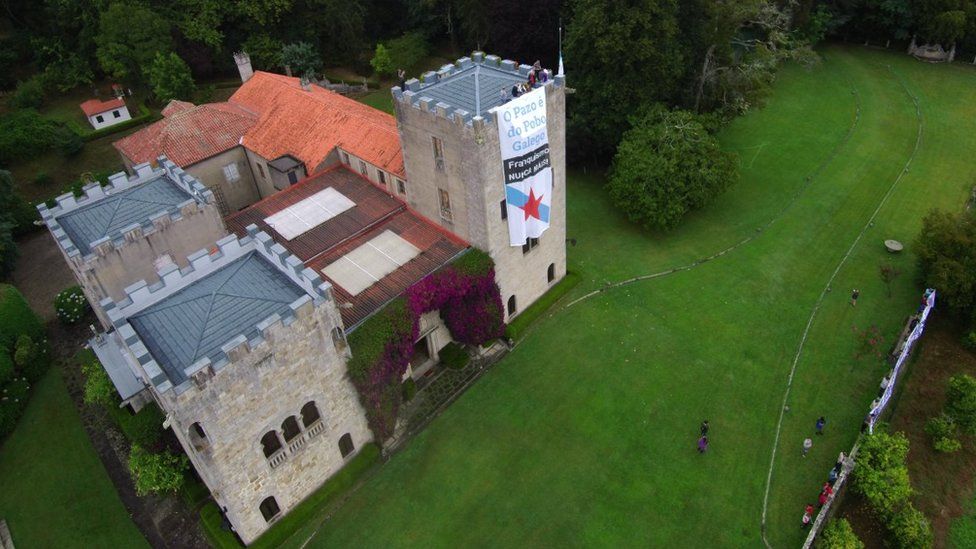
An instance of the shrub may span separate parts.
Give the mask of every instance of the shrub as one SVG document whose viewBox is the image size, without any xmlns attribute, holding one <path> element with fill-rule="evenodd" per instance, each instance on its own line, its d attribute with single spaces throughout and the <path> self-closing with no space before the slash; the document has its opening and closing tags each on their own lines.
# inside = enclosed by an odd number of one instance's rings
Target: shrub
<svg viewBox="0 0 976 549">
<path fill-rule="evenodd" d="M 131 414 L 126 410 L 115 407 L 112 411 L 123 433 L 130 442 L 143 448 L 155 448 L 159 443 L 163 434 L 163 423 L 166 417 L 155 404 L 150 403 L 135 414 Z M 113 403 L 117 401 L 113 393 Z"/>
<path fill-rule="evenodd" d="M 84 395 L 84 400 L 86 404 L 93 405 L 100 405 L 110 409 L 116 407 L 118 403 L 115 388 L 100 362 L 92 356 L 88 360 L 84 360 L 81 365 L 82 372 L 85 378 Z"/>
<path fill-rule="evenodd" d="M 45 172 L 40 172 L 35 175 L 33 180 L 33 184 L 40 186 L 48 186 L 52 184 L 53 180 L 51 176 Z"/>
<path fill-rule="evenodd" d="M 18 377 L 13 379 L 4 385 L 0 386 L 0 438 L 4 437 L 8 434 L 13 431 L 17 421 L 21 416 L 26 406 L 28 399 L 30 386 L 28 381 L 23 377 Z"/>
<path fill-rule="evenodd" d="M 298 42 L 284 45 L 281 50 L 281 65 L 289 67 L 295 75 L 302 77 L 313 78 L 316 73 L 322 68 L 322 60 L 314 46 L 310 43 L 306 42 Z"/>
<path fill-rule="evenodd" d="M 158 52 L 148 70 L 149 79 L 155 98 L 164 103 L 174 99 L 190 100 L 195 88 L 195 84 L 188 66 L 176 53 L 166 53 Z"/>
<path fill-rule="evenodd" d="M 899 511 L 894 514 L 887 524 L 895 547 L 907 549 L 927 549 L 933 546 L 933 535 L 930 524 L 924 514 L 915 508 L 910 503 L 903 506 Z"/>
<path fill-rule="evenodd" d="M 374 56 L 371 59 L 370 64 L 376 73 L 383 75 L 391 76 L 396 74 L 397 68 L 394 67 L 393 62 L 388 49 L 381 42 L 376 45 Z"/>
<path fill-rule="evenodd" d="M 976 379 L 966 374 L 959 374 L 950 378 L 946 396 L 945 412 L 965 431 L 971 434 L 976 434 Z"/>
<path fill-rule="evenodd" d="M 962 448 L 957 436 L 957 427 L 953 419 L 948 415 L 943 413 L 938 416 L 929 419 L 925 426 L 925 432 L 932 437 L 933 445 L 936 450 L 941 452 L 950 453 L 955 452 Z"/>
<path fill-rule="evenodd" d="M 0 387 L 2 387 L 14 378 L 15 372 L 14 361 L 11 355 L 5 350 L 7 349 L 0 348 Z"/>
<path fill-rule="evenodd" d="M 687 213 L 701 208 L 731 185 L 736 178 L 737 156 L 721 150 L 717 140 L 706 129 L 697 115 L 686 111 L 669 111 L 660 106 L 645 110 L 633 119 L 633 128 L 626 132 L 618 146 L 611 168 L 607 187 L 612 201 L 630 220 L 648 228 L 668 230 L 674 228 Z"/>
<path fill-rule="evenodd" d="M 34 157 L 39 153 L 57 149 L 67 156 L 76 153 L 83 147 L 83 142 L 79 136 L 62 124 L 45 118 L 32 109 L 21 109 L 0 117 L 0 164 L 12 164 Z"/>
<path fill-rule="evenodd" d="M 133 443 L 130 454 L 128 466 L 135 480 L 137 495 L 175 493 L 181 488 L 184 481 L 184 474 L 188 467 L 188 459 L 184 454 L 176 455 L 167 451 L 156 453 L 152 453 Z"/>
<path fill-rule="evenodd" d="M 428 54 L 430 47 L 425 35 L 420 32 L 408 32 L 397 38 L 387 42 L 386 46 L 389 51 L 392 68 L 390 75 L 395 74 L 397 69 L 403 68 L 408 71 L 417 68 Z"/>
<path fill-rule="evenodd" d="M 416 393 L 416 383 L 413 378 L 409 378 L 402 383 L 402 398 L 404 402 L 410 401 L 414 397 Z"/>
<path fill-rule="evenodd" d="M 35 341 L 43 341 L 44 331 L 42 322 L 31 309 L 21 293 L 13 285 L 0 284 L 0 347 L 13 351 L 17 340 L 21 335 L 27 335 Z"/>
<path fill-rule="evenodd" d="M 470 356 L 464 348 L 454 342 L 450 342 L 441 349 L 439 353 L 441 362 L 446 366 L 453 369 L 462 369 L 470 362 Z"/>
<path fill-rule="evenodd" d="M 35 343 L 33 339 L 26 335 L 21 335 L 18 339 L 15 346 L 14 361 L 19 373 L 24 376 L 31 382 L 35 382 L 39 380 L 48 369 L 50 361 L 46 340 L 42 340 L 40 343 Z"/>
<path fill-rule="evenodd" d="M 967 348 L 972 351 L 976 351 L 976 329 L 968 332 L 963 338 L 963 345 Z"/>
<path fill-rule="evenodd" d="M 43 84 L 39 78 L 35 77 L 22 82 L 19 82 L 9 101 L 10 106 L 17 109 L 38 109 L 44 102 L 45 95 Z"/>
<path fill-rule="evenodd" d="M 56 297 L 54 303 L 58 319 L 63 323 L 68 325 L 75 324 L 83 318 L 89 307 L 88 303 L 82 290 L 79 286 L 72 286 L 60 292 Z"/>
<path fill-rule="evenodd" d="M 865 546 L 856 535 L 847 520 L 842 518 L 829 521 L 822 533 L 819 539 L 818 547 L 822 549 L 863 549 Z"/>
<path fill-rule="evenodd" d="M 864 436 L 853 475 L 854 480 L 853 487 L 857 492 L 864 496 L 873 509 L 885 520 L 890 519 L 903 505 L 907 504 L 913 492 L 910 484 L 906 460 L 908 452 L 908 441 L 902 433 L 889 434 L 877 429 L 873 435 Z"/>
</svg>

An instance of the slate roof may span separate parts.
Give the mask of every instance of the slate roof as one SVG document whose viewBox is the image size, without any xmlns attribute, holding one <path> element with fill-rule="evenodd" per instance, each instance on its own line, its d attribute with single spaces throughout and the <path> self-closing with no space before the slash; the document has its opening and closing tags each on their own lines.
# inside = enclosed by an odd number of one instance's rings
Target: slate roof
<svg viewBox="0 0 976 549">
<path fill-rule="evenodd" d="M 113 143 L 114 147 L 134 164 L 153 161 L 160 155 L 164 155 L 179 166 L 184 168 L 238 146 L 243 136 L 257 121 L 257 115 L 240 106 L 228 103 L 214 103 L 195 106 L 189 103 L 173 101 L 163 111 L 164 118 Z"/>
<path fill-rule="evenodd" d="M 422 88 L 417 97 L 429 97 L 438 102 L 443 102 L 455 109 L 459 108 L 469 111 L 474 116 L 479 115 L 484 116 L 490 109 L 502 104 L 501 89 L 510 92 L 514 84 L 526 82 L 526 78 L 515 73 L 494 68 L 478 62 L 470 67 L 456 72 L 449 77 Z"/>
<path fill-rule="evenodd" d="M 310 268 L 333 284 L 333 290 L 346 330 L 351 331 L 360 322 L 412 285 L 449 262 L 469 246 L 464 240 L 409 209 L 406 205 L 354 171 L 341 165 L 312 176 L 225 219 L 228 229 L 242 236 L 247 233 L 246 227 L 253 223 L 305 263 Z M 338 284 L 322 273 L 324 267 L 376 236 L 388 229 L 420 249 L 419 255 L 355 296 L 351 296 Z M 329 187 L 333 187 L 355 203 L 353 207 L 289 241 L 264 222 L 265 218 Z"/>
<path fill-rule="evenodd" d="M 159 177 L 120 192 L 109 195 L 93 203 L 57 217 L 57 221 L 74 244 L 83 255 L 90 253 L 92 243 L 105 237 L 113 239 L 121 237 L 121 230 L 130 225 L 148 223 L 150 216 L 164 212 L 174 213 L 179 209 L 179 205 L 191 199 L 191 195 L 164 176 Z"/>
<path fill-rule="evenodd" d="M 110 100 L 104 101 L 97 99 L 90 99 L 80 104 L 80 107 L 87 116 L 92 116 L 112 110 L 126 105 L 123 99 L 115 98 Z"/>
<path fill-rule="evenodd" d="M 305 294 L 304 290 L 257 252 L 251 252 L 157 303 L 129 317 L 128 321 L 174 385 L 178 385 L 187 379 L 184 370 L 203 357 L 217 363 L 223 353 L 220 348 L 240 334 L 250 339 L 258 335 L 257 324 L 274 314 L 286 315 L 291 303 Z"/>
</svg>

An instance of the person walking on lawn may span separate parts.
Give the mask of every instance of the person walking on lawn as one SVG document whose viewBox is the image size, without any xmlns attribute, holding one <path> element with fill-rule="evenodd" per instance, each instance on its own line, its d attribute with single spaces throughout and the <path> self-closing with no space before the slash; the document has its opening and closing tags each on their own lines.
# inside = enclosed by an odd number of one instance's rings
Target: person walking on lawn
<svg viewBox="0 0 976 549">
<path fill-rule="evenodd" d="M 803 446 L 802 455 L 804 458 L 808 455 L 807 454 L 812 447 L 813 443 L 812 439 L 808 438 L 806 438 L 803 442 Z"/>
<path fill-rule="evenodd" d="M 704 437 L 708 434 L 709 428 L 709 422 L 706 418 L 702 423 L 700 427 L 700 436 Z"/>
<path fill-rule="evenodd" d="M 699 438 L 697 446 L 698 452 L 702 454 L 706 452 L 708 448 L 708 439 L 705 435 Z"/>
<path fill-rule="evenodd" d="M 851 307 L 856 306 L 857 301 L 860 293 L 858 289 L 854 289 L 852 292 L 851 299 Z"/>
<path fill-rule="evenodd" d="M 821 435 L 823 435 L 823 430 L 826 423 L 826 420 L 824 416 L 820 416 L 816 423 L 816 434 Z"/>
</svg>

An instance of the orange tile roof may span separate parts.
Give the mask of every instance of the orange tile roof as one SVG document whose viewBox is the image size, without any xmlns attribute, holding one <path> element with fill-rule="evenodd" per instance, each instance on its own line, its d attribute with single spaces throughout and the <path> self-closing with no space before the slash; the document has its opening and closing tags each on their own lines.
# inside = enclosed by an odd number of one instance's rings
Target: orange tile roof
<svg viewBox="0 0 976 549">
<path fill-rule="evenodd" d="M 97 99 L 90 99 L 80 104 L 80 107 L 87 116 L 93 116 L 125 105 L 124 99 L 114 98 L 110 100 L 104 101 Z"/>
<path fill-rule="evenodd" d="M 313 84 L 306 92 L 297 78 L 257 71 L 228 101 L 259 114 L 259 121 L 244 136 L 243 145 L 268 160 L 273 160 L 287 153 L 304 162 L 308 171 L 314 171 L 330 152 L 338 146 L 356 156 L 400 177 L 405 176 L 399 135 L 394 117 L 383 112 Z"/>
<path fill-rule="evenodd" d="M 229 103 L 212 103 L 195 106 L 190 103 L 173 101 L 163 110 L 164 118 L 136 132 L 113 143 L 114 147 L 133 163 L 151 162 L 162 154 L 181 167 L 186 167 L 230 149 L 238 145 L 245 132 L 257 122 L 258 116 L 241 106 Z"/>
</svg>

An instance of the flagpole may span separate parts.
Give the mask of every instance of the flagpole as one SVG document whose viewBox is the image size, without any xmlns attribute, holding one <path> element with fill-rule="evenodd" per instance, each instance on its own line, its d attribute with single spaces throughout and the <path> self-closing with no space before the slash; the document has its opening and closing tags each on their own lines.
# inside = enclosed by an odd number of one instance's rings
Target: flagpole
<svg viewBox="0 0 976 549">
<path fill-rule="evenodd" d="M 561 17 L 559 21 L 558 35 L 558 39 L 559 59 L 557 76 L 564 76 L 564 67 L 562 53 L 561 41 L 562 35 L 561 37 L 562 32 Z"/>
</svg>

